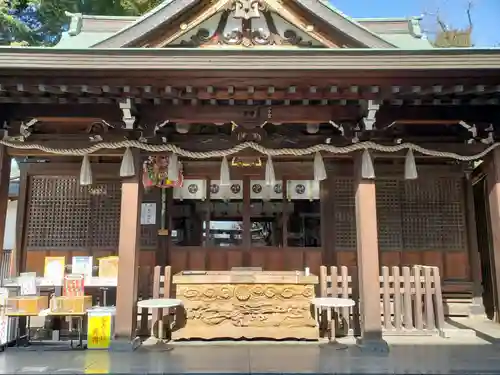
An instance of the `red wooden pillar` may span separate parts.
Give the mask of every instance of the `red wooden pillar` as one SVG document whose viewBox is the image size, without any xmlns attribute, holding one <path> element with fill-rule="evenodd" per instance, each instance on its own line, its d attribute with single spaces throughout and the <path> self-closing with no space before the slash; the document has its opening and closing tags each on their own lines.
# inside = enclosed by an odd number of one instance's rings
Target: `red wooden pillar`
<svg viewBox="0 0 500 375">
<path fill-rule="evenodd" d="M 355 156 L 354 175 L 356 231 L 357 237 L 357 263 L 360 304 L 359 308 L 361 323 L 361 336 L 358 342 L 364 350 L 387 351 L 388 347 L 382 337 L 381 313 L 380 304 L 380 285 L 379 278 L 380 274 L 378 241 L 375 180 L 371 179 L 364 179 L 361 172 L 362 168 L 361 154 Z"/>
<path fill-rule="evenodd" d="M 500 323 L 500 276 L 498 273 L 500 270 L 500 149 L 496 148 L 491 153 L 490 159 L 488 160 L 487 177 L 487 191 L 489 203 L 490 225 L 491 238 L 492 244 L 490 252 L 491 266 L 493 276 L 494 290 L 495 320 Z"/>
<path fill-rule="evenodd" d="M 140 220 L 142 196 L 142 184 L 138 176 L 130 179 L 124 179 L 122 186 L 121 209 L 119 247 L 118 278 L 116 312 L 115 331 L 117 341 L 115 348 L 126 348 L 128 345 L 121 345 L 135 340 L 135 332 L 137 321 L 137 307 L 136 309 L 139 268 L 140 234 Z"/>
</svg>

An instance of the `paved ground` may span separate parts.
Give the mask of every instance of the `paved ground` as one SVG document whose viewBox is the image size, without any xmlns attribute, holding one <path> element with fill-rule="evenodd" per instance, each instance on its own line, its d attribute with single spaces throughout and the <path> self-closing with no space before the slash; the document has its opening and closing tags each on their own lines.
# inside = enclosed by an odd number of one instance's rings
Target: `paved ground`
<svg viewBox="0 0 500 375">
<path fill-rule="evenodd" d="M 0 354 L 0 374 L 80 374 L 84 373 L 141 374 L 216 373 L 269 373 L 374 374 L 472 374 L 477 373 L 500 374 L 500 346 L 470 335 L 448 339 L 423 337 L 403 338 L 394 337 L 387 339 L 391 349 L 389 353 L 363 353 L 356 347 L 351 339 L 341 340 L 350 345 L 348 350 L 336 351 L 331 348 L 312 343 L 232 344 L 193 344 L 175 345 L 173 351 L 165 352 L 139 351 L 132 353 L 112 353 L 95 351 L 53 352 L 28 352 L 11 348 Z"/>
</svg>

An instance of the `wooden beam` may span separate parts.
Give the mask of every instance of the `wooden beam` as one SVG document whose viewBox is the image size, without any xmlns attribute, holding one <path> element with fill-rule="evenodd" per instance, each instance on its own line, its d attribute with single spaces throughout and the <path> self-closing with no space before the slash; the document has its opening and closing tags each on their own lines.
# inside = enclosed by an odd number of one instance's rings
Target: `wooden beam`
<svg viewBox="0 0 500 375">
<path fill-rule="evenodd" d="M 212 106 L 208 105 L 194 106 L 180 106 L 171 106 L 166 108 L 162 106 L 141 106 L 140 108 L 142 121 L 148 122 L 156 122 L 164 120 L 168 120 L 172 122 L 187 123 L 227 123 L 234 122 L 237 124 L 253 121 L 259 125 L 265 122 L 278 123 L 322 123 L 331 121 L 352 120 L 360 117 L 358 106 L 301 105 L 261 106 L 252 105 L 244 106 Z"/>
<path fill-rule="evenodd" d="M 410 106 L 406 105 L 398 106 L 393 106 L 383 104 L 377 113 L 377 119 L 376 126 L 380 128 L 392 124 L 393 122 L 433 120 L 437 122 L 441 122 L 446 120 L 461 121 L 476 123 L 482 122 L 487 123 L 495 123 L 500 122 L 500 113 L 495 106 L 443 106 Z"/>
<path fill-rule="evenodd" d="M 303 80 L 313 85 L 332 84 L 421 86 L 486 85 L 494 85 L 499 83 L 498 69 L 492 69 L 499 57 L 479 52 L 473 56 L 467 50 L 460 56 L 452 52 L 446 56 L 431 50 L 419 54 L 414 51 L 407 53 L 395 50 L 388 50 L 386 56 L 380 56 L 381 51 L 354 51 L 347 49 L 334 54 L 326 50 L 301 51 L 275 50 L 268 55 L 254 49 L 208 51 L 203 49 L 193 49 L 191 54 L 180 50 L 165 53 L 160 57 L 157 51 L 149 49 L 151 55 L 146 57 L 137 57 L 137 51 L 124 52 L 119 56 L 115 54 L 99 56 L 107 66 L 96 66 L 95 53 L 86 55 L 87 62 L 94 65 L 95 69 L 75 68 L 74 63 L 72 67 L 61 71 L 54 75 L 54 68 L 34 69 L 27 69 L 25 59 L 29 59 L 33 64 L 39 63 L 19 50 L 6 54 L 1 60 L 8 58 L 22 62 L 15 67 L 0 70 L 0 75 L 3 86 L 16 86 L 19 82 L 28 85 L 65 86 L 85 84 L 91 86 L 111 86 L 122 87 L 126 85 L 148 86 L 153 82 L 157 85 L 183 86 L 189 84 L 195 87 L 227 85 L 231 83 L 236 86 L 246 85 L 265 86 L 272 80 L 277 87 Z M 126 62 L 141 68 L 124 68 L 117 65 L 117 59 L 134 60 Z M 167 62 L 152 69 L 144 69 L 145 64 L 149 66 L 158 62 L 158 58 Z M 419 69 L 415 65 L 439 65 L 439 69 Z M 61 51 L 46 51 L 41 58 L 55 58 L 47 55 Z M 179 69 L 174 68 L 171 64 L 179 65 L 189 59 L 192 64 L 186 63 Z M 64 64 L 60 55 L 50 63 Z M 442 63 L 446 57 L 455 68 Z M 214 58 L 223 65 L 231 68 L 225 69 L 215 63 Z M 406 69 L 395 67 L 400 63 L 406 65 Z M 269 64 L 274 64 L 288 67 L 281 69 Z M 359 65 L 372 65 L 366 70 Z M 250 64 L 251 59 L 257 62 L 255 67 Z M 77 57 L 73 55 L 64 57 L 72 58 Z M 88 51 L 76 51 L 84 54 Z M 153 61 L 144 61 L 149 57 Z M 85 57 L 78 56 L 78 61 Z M 384 64 L 388 68 L 380 68 Z M 455 67 L 458 63 L 462 68 Z M 349 66 L 353 62 L 358 64 Z"/>
<path fill-rule="evenodd" d="M 119 121 L 122 117 L 122 113 L 119 108 L 118 104 L 33 104 L 27 105 L 19 104 L 5 104 L 0 106 L 0 111 L 4 111 L 4 109 L 10 109 L 9 117 L 13 120 L 22 120 L 30 118 L 54 117 L 63 118 L 97 118 L 112 121 Z"/>
<path fill-rule="evenodd" d="M 157 106 L 150 104 L 138 105 L 141 122 L 146 124 L 164 121 L 191 123 L 223 123 L 248 121 L 252 116 L 257 121 L 263 121 L 287 123 L 306 123 L 336 121 L 359 119 L 359 107 L 355 105 L 318 105 L 246 106 L 233 106 L 205 105 L 195 106 L 185 105 Z M 384 126 L 396 121 L 451 121 L 460 120 L 472 122 L 500 122 L 500 113 L 495 106 L 426 106 L 412 106 L 404 105 L 400 106 L 382 105 L 377 114 L 377 126 Z M 1 112 L 8 111 L 10 120 L 24 120 L 30 118 L 46 117 L 87 118 L 101 118 L 107 121 L 122 121 L 122 114 L 117 104 L 42 104 L 24 105 L 20 104 L 10 105 L 0 105 Z"/>
<path fill-rule="evenodd" d="M 359 117 L 359 107 L 355 105 L 336 106 L 326 105 L 297 105 L 263 106 L 250 105 L 246 106 L 236 106 L 202 105 L 198 106 L 184 105 L 158 106 L 150 104 L 143 104 L 138 106 L 141 123 L 155 123 L 167 120 L 172 122 L 193 123 L 219 123 L 242 122 L 250 120 L 289 123 L 326 122 L 333 120 L 351 120 Z M 10 118 L 14 120 L 23 120 L 29 118 L 49 117 L 74 118 L 97 118 L 109 121 L 121 121 L 122 115 L 118 105 L 108 104 L 37 104 L 29 105 L 13 104 L 0 106 L 0 109 L 11 108 Z"/>
</svg>

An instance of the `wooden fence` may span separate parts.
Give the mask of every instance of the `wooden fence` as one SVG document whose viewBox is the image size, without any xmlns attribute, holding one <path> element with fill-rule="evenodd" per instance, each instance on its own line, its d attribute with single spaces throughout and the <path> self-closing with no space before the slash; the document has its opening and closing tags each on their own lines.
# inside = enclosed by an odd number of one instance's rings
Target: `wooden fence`
<svg viewBox="0 0 500 375">
<path fill-rule="evenodd" d="M 444 326 L 444 314 L 439 267 L 419 266 L 412 267 L 383 267 L 379 280 L 380 284 L 381 312 L 381 323 L 385 333 L 442 333 Z M 353 329 L 355 333 L 359 328 L 359 295 L 357 285 L 357 271 L 355 267 L 349 269 L 345 266 L 339 267 L 331 267 L 321 266 L 320 271 L 320 279 L 319 292 L 322 297 L 328 296 L 354 299 L 357 303 L 354 308 L 341 308 L 339 312 L 339 320 L 343 323 L 344 329 Z"/>
</svg>

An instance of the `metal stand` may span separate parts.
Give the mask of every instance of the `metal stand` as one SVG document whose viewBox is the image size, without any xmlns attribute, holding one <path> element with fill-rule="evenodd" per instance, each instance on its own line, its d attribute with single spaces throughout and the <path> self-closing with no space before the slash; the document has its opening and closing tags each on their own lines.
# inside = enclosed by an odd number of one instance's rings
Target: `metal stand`
<svg viewBox="0 0 500 375">
<path fill-rule="evenodd" d="M 151 334 L 149 338 L 143 342 L 142 347 L 147 350 L 156 351 L 169 351 L 174 350 L 172 346 L 166 343 L 164 339 L 163 324 L 163 309 L 159 309 L 161 318 L 158 322 L 158 339 L 154 335 L 154 322 L 152 322 L 151 327 Z M 167 328 L 168 332 L 166 333 L 169 334 L 171 329 Z"/>
<path fill-rule="evenodd" d="M 323 329 L 326 328 L 328 335 L 328 342 L 322 345 L 323 346 L 336 350 L 345 350 L 349 347 L 347 345 L 339 343 L 336 338 L 336 315 L 334 309 L 332 312 L 331 320 L 327 320 L 327 308 L 322 308 L 321 323 Z"/>
<path fill-rule="evenodd" d="M 107 293 L 109 289 L 110 288 L 105 287 L 101 287 L 100 289 L 102 293 L 102 300 L 101 302 L 102 306 L 106 307 L 107 305 Z"/>
<path fill-rule="evenodd" d="M 331 320 L 329 320 L 328 325 L 328 346 L 331 347 L 336 350 L 344 350 L 348 348 L 348 346 L 344 344 L 339 343 L 336 338 L 336 326 L 335 311 L 334 313 L 333 311 Z"/>
<path fill-rule="evenodd" d="M 70 325 L 71 329 L 70 340 L 70 347 L 73 349 L 85 349 L 83 342 L 82 329 L 83 331 L 83 321 L 84 317 L 82 316 L 77 318 L 77 331 L 78 345 L 76 346 L 73 345 L 73 317 L 70 317 Z"/>
<path fill-rule="evenodd" d="M 26 335 L 22 336 L 25 341 L 24 345 L 25 347 L 30 346 L 30 342 L 31 338 L 30 337 L 30 332 L 31 318 L 29 315 L 25 316 L 26 320 L 26 324 L 25 327 L 26 331 Z M 21 324 L 20 324 L 22 316 L 18 316 L 17 319 L 17 333 L 15 342 L 15 346 L 18 348 L 20 347 L 21 339 Z"/>
</svg>

